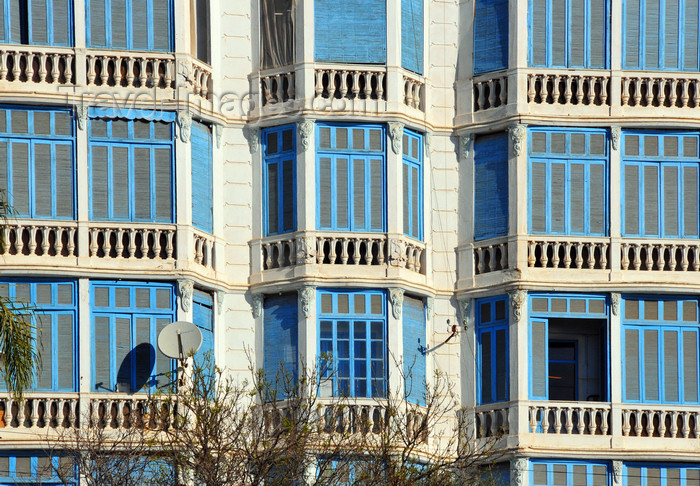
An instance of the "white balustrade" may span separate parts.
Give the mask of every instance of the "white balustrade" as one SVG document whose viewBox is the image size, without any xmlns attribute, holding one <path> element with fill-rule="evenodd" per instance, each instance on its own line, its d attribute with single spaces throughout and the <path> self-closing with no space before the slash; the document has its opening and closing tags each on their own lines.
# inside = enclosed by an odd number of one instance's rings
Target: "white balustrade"
<svg viewBox="0 0 700 486">
<path fill-rule="evenodd" d="M 604 72 L 584 74 L 577 74 L 566 71 L 544 73 L 536 72 L 528 74 L 527 83 L 527 98 L 529 103 L 557 105 L 574 105 L 601 106 L 610 105 L 609 91 L 610 87 L 610 76 Z"/>
<path fill-rule="evenodd" d="M 529 427 L 531 433 L 578 435 L 611 435 L 610 418 L 610 406 L 606 404 L 597 405 L 590 402 L 568 402 L 564 403 L 544 402 L 540 405 L 529 405 Z"/>
<path fill-rule="evenodd" d="M 646 240 L 633 241 L 623 240 L 621 244 L 621 270 L 672 271 L 692 271 L 697 272 L 700 268 L 700 245 L 681 240 L 677 241 L 670 240 L 654 242 Z"/>
<path fill-rule="evenodd" d="M 264 270 L 292 266 L 296 265 L 296 245 L 294 239 L 278 239 L 280 240 L 266 241 L 262 243 L 263 260 Z"/>
<path fill-rule="evenodd" d="M 528 241 L 528 267 L 574 269 L 609 269 L 609 240 L 602 239 L 585 241 L 580 241 L 563 238 L 555 239 L 532 239 Z"/>
<path fill-rule="evenodd" d="M 103 397 L 94 397 L 90 399 L 89 416 L 89 425 L 93 427 L 99 427 L 115 429 L 129 428 L 133 427 L 158 429 L 167 427 L 174 423 L 174 415 L 176 411 L 173 403 L 166 399 L 149 399 L 147 395 L 112 396 L 107 394 Z"/>
<path fill-rule="evenodd" d="M 201 231 L 195 230 L 194 237 L 194 261 L 206 268 L 213 269 L 215 261 L 214 241 L 213 237 L 209 234 Z"/>
<path fill-rule="evenodd" d="M 212 68 L 205 63 L 193 58 L 191 61 L 190 79 L 188 79 L 189 85 L 194 94 L 205 99 L 211 99 L 212 89 L 211 85 L 212 79 Z"/>
<path fill-rule="evenodd" d="M 372 69 L 365 66 L 338 66 L 338 68 L 323 68 L 315 70 L 315 98 L 364 99 L 371 99 L 386 100 L 386 88 L 385 83 L 386 69 Z"/>
<path fill-rule="evenodd" d="M 688 77 L 686 73 L 671 74 L 665 73 L 644 74 L 622 77 L 621 96 L 621 106 L 664 107 L 676 107 L 680 108 L 689 107 L 700 107 L 700 77 Z"/>
<path fill-rule="evenodd" d="M 75 223 L 69 222 L 60 222 L 22 221 L 8 220 L 2 227 L 3 237 L 0 247 L 0 254 L 18 256 L 23 255 L 27 256 L 31 255 L 61 257 L 73 257 L 78 255 L 77 242 L 77 227 Z"/>
<path fill-rule="evenodd" d="M 509 433 L 509 407 L 495 408 L 491 405 L 478 407 L 475 412 L 475 430 L 478 438 L 496 437 Z"/>
<path fill-rule="evenodd" d="M 478 242 L 478 246 L 474 246 L 474 266 L 476 274 L 482 274 L 500 270 L 508 269 L 508 245 L 506 239 L 499 239 L 483 243 L 485 242 Z"/>
<path fill-rule="evenodd" d="M 75 84 L 74 76 L 75 70 L 75 56 L 71 49 L 63 49 L 51 47 L 10 45 L 2 45 L 0 49 L 0 81 L 61 85 L 70 85 Z"/>
<path fill-rule="evenodd" d="M 316 256 L 318 264 L 361 265 L 382 265 L 387 262 L 386 255 L 386 235 L 361 235 L 349 233 L 346 235 L 327 235 L 329 236 L 318 235 L 316 239 Z"/>
<path fill-rule="evenodd" d="M 174 226 L 165 226 L 157 227 L 138 225 L 131 225 L 127 227 L 119 226 L 98 226 L 93 223 L 89 229 L 89 245 L 90 257 L 98 258 L 169 260 L 173 259 L 176 243 Z"/>
<path fill-rule="evenodd" d="M 404 102 L 407 106 L 424 111 L 425 111 L 425 103 L 424 99 L 425 87 L 425 82 L 415 76 L 403 75 L 404 87 Z"/>
<path fill-rule="evenodd" d="M 663 405 L 663 409 L 659 409 L 652 406 L 641 406 L 637 408 L 626 408 L 622 410 L 622 432 L 623 436 L 700 439 L 700 408 L 696 407 L 690 410 L 672 406 Z"/>
<path fill-rule="evenodd" d="M 275 72 L 261 73 L 260 80 L 261 85 L 262 101 L 263 105 L 274 103 L 284 102 L 295 99 L 295 75 L 294 71 L 287 71 L 283 72 Z"/>
<path fill-rule="evenodd" d="M 507 92 L 508 80 L 506 72 L 499 73 L 489 73 L 488 75 L 476 77 L 473 82 L 474 110 L 475 112 L 506 105 L 508 101 Z"/>
<path fill-rule="evenodd" d="M 12 429 L 38 428 L 51 429 L 71 428 L 79 425 L 79 400 L 77 396 L 63 396 L 47 397 L 34 393 L 25 393 L 23 400 L 7 396 L 0 398 L 0 410 L 4 414 L 0 420 L 0 427 Z"/>
<path fill-rule="evenodd" d="M 176 75 L 174 55 L 148 52 L 130 52 L 100 51 L 89 50 L 86 59 L 86 80 L 88 86 L 139 88 L 175 88 Z M 193 85 L 197 86 L 197 72 L 194 68 L 189 75 L 193 78 L 189 80 Z"/>
</svg>

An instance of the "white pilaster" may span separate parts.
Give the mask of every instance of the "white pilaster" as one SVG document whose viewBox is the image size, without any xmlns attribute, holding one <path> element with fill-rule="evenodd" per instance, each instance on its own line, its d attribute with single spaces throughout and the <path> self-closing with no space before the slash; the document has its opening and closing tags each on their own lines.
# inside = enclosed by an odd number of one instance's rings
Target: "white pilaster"
<svg viewBox="0 0 700 486">
<path fill-rule="evenodd" d="M 298 124 L 297 131 L 297 227 L 298 231 L 313 231 L 316 227 L 316 210 L 317 206 L 316 199 L 316 154 L 315 150 L 316 146 L 316 127 L 313 120 L 303 120 Z M 301 140 L 307 136 L 307 147 L 305 150 Z"/>
<path fill-rule="evenodd" d="M 79 418 L 82 424 L 87 423 L 83 419 L 89 417 L 89 400 L 86 395 L 91 392 L 92 386 L 92 359 L 91 355 L 92 341 L 91 327 L 90 304 L 90 291 L 89 280 L 85 278 L 78 279 L 78 346 L 79 350 L 78 361 L 79 385 L 78 389 L 81 395 L 87 398 L 80 401 Z"/>
</svg>

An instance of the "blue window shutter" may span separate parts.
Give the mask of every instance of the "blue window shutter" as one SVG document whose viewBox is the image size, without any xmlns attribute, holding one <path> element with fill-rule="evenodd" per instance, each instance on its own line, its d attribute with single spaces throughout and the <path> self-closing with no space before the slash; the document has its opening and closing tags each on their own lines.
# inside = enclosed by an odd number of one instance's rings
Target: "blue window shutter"
<svg viewBox="0 0 700 486">
<path fill-rule="evenodd" d="M 96 316 L 94 320 L 94 334 L 93 339 L 95 356 L 99 356 L 102 358 L 94 361 L 95 365 L 95 370 L 94 383 L 95 391 L 109 391 L 113 390 L 113 384 L 111 378 L 111 362 L 113 358 L 112 346 L 113 342 L 110 334 L 111 326 L 110 317 L 104 316 Z"/>
<path fill-rule="evenodd" d="M 403 366 L 405 393 L 407 401 L 419 404 L 425 404 L 426 362 L 426 325 L 424 305 L 423 300 L 406 296 L 404 300 L 402 313 L 403 319 Z"/>
<path fill-rule="evenodd" d="M 476 0 L 475 8 L 474 29 L 474 75 L 508 68 L 508 41 L 509 37 L 508 26 L 508 0 Z M 535 46 L 535 48 L 543 49 L 544 45 Z"/>
<path fill-rule="evenodd" d="M 315 58 L 316 62 L 328 62 L 370 64 L 384 64 L 386 60 L 386 0 L 348 0 L 342 3 L 335 0 L 314 0 Z"/>
<path fill-rule="evenodd" d="M 401 22 L 402 26 L 401 30 L 402 38 L 401 42 L 402 66 L 406 69 L 421 74 L 423 73 L 423 45 L 424 41 L 423 28 L 424 17 L 423 19 L 424 0 L 402 0 Z"/>
<path fill-rule="evenodd" d="M 482 136 L 476 139 L 474 146 L 475 175 L 474 188 L 474 240 L 480 240 L 508 235 L 508 141 L 506 133 L 498 134 Z"/>
<path fill-rule="evenodd" d="M 52 2 L 53 30 L 53 36 L 52 45 L 57 45 L 66 46 L 71 44 L 71 35 L 73 23 L 71 13 L 69 0 L 49 0 Z"/>
<path fill-rule="evenodd" d="M 30 16 L 30 33 L 31 33 L 29 41 L 32 44 L 47 44 L 49 41 L 47 19 L 47 0 L 30 0 L 31 13 Z"/>
<path fill-rule="evenodd" d="M 264 231 L 266 236 L 290 232 L 296 230 L 296 130 L 294 125 L 286 125 L 286 126 L 267 129 L 263 131 L 262 138 L 264 145 L 263 171 L 265 198 L 265 208 Z"/>
<path fill-rule="evenodd" d="M 531 364 L 530 372 L 531 388 L 531 399 L 547 399 L 548 395 L 548 363 L 547 359 L 548 341 L 548 324 L 547 320 L 538 319 L 531 322 L 530 348 Z"/>
<path fill-rule="evenodd" d="M 644 54 L 643 59 L 645 68 L 654 70 L 660 68 L 660 5 L 662 0 L 646 0 L 645 22 L 644 41 Z"/>
<path fill-rule="evenodd" d="M 89 17 L 87 21 L 88 31 L 88 47 L 107 47 L 106 20 L 106 0 L 89 0 L 89 8 L 87 10 Z"/>
<path fill-rule="evenodd" d="M 296 294 L 286 294 L 278 296 L 270 296 L 265 298 L 263 314 L 263 333 L 264 353 L 263 368 L 271 384 L 283 385 L 284 377 L 278 374 L 282 372 L 286 375 L 291 375 L 296 378 L 298 366 L 298 310 Z M 285 390 L 277 389 L 278 395 Z"/>
<path fill-rule="evenodd" d="M 209 358 L 213 363 L 214 344 L 213 325 L 214 321 L 213 306 L 213 298 L 211 294 L 195 289 L 193 297 L 193 323 L 198 326 L 202 334 L 202 345 L 197 353 L 197 357 L 203 359 L 209 354 Z"/>
<path fill-rule="evenodd" d="M 698 29 L 698 22 L 699 4 L 698 0 L 685 0 L 685 14 L 681 17 L 684 24 L 683 53 L 683 65 L 682 70 L 687 71 L 698 71 L 698 38 L 699 34 Z"/>
<path fill-rule="evenodd" d="M 193 226 L 209 233 L 213 233 L 213 207 L 212 192 L 213 188 L 212 173 L 213 156 L 212 151 L 212 137 L 210 127 L 193 120 L 191 128 L 192 174 L 192 212 Z"/>
<path fill-rule="evenodd" d="M 58 381 L 57 385 L 59 390 L 75 390 L 74 369 L 74 364 L 76 360 L 74 341 L 75 326 L 76 324 L 75 314 L 62 313 L 57 315 L 57 338 L 58 342 L 57 367 Z"/>
</svg>

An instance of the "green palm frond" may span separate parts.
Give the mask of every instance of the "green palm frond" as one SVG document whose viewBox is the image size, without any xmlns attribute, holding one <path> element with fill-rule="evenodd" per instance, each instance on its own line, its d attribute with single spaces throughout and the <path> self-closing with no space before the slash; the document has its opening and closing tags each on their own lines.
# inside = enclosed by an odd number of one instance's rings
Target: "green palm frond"
<svg viewBox="0 0 700 486">
<path fill-rule="evenodd" d="M 4 360 L 3 373 L 8 389 L 17 396 L 21 397 L 24 390 L 31 387 L 35 377 L 41 365 L 40 354 L 34 337 L 35 327 L 32 323 L 31 316 L 33 310 L 27 305 L 15 303 L 5 297 L 0 297 L 0 351 Z"/>
</svg>

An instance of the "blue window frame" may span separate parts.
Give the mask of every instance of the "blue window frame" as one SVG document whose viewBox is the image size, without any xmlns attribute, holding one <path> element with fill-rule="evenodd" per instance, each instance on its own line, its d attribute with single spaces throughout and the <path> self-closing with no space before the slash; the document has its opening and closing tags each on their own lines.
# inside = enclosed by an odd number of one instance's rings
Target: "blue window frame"
<svg viewBox="0 0 700 486">
<path fill-rule="evenodd" d="M 298 374 L 298 327 L 298 306 L 296 293 L 286 293 L 284 294 L 266 296 L 263 305 L 263 366 L 268 384 L 273 387 L 272 393 L 280 398 L 288 394 L 290 385 L 295 386 L 290 381 L 295 381 Z"/>
<path fill-rule="evenodd" d="M 477 362 L 477 401 L 479 405 L 498 402 L 507 401 L 509 396 L 509 382 L 508 303 L 507 295 L 476 300 L 476 336 L 478 349 Z"/>
<path fill-rule="evenodd" d="M 192 195 L 192 223 L 194 227 L 209 233 L 213 233 L 213 158 L 212 131 L 211 127 L 193 119 L 191 127 L 191 173 Z"/>
<path fill-rule="evenodd" d="M 42 366 L 32 386 L 32 390 L 41 391 L 77 391 L 77 379 L 78 355 L 77 302 L 75 281 L 44 281 L 12 280 L 0 282 L 0 296 L 10 299 L 16 306 L 18 313 L 22 314 L 24 308 L 31 309 L 31 322 L 35 327 L 34 336 L 41 351 Z M 0 388 L 5 389 L 4 379 L 0 384 Z"/>
<path fill-rule="evenodd" d="M 427 352 L 426 331 L 426 318 L 424 302 L 421 298 L 405 295 L 402 309 L 403 339 L 403 365 L 404 395 L 406 400 L 421 405 L 425 405 L 426 385 L 426 356 Z"/>
<path fill-rule="evenodd" d="M 94 220 L 158 222 L 169 223 L 175 220 L 174 197 L 174 161 L 173 123 L 169 121 L 151 121 L 143 119 L 95 119 L 89 121 L 90 217 Z"/>
<path fill-rule="evenodd" d="M 68 456 L 49 456 L 42 452 L 29 451 L 25 452 L 0 454 L 0 486 L 11 486 L 19 484 L 50 486 L 56 486 L 68 484 L 78 484 L 78 470 L 72 458 Z"/>
<path fill-rule="evenodd" d="M 24 44 L 62 46 L 69 46 L 73 44 L 73 7 L 72 0 L 6 0 L 0 7 L 0 43 L 9 44 Z"/>
<path fill-rule="evenodd" d="M 608 160 L 607 133 L 603 130 L 562 130 L 550 128 L 529 129 L 528 184 L 528 222 L 531 234 L 554 234 L 604 236 L 608 230 Z"/>
<path fill-rule="evenodd" d="M 195 288 L 193 295 L 193 322 L 200 330 L 202 334 L 202 344 L 198 352 L 196 353 L 195 358 L 202 359 L 209 357 L 214 364 L 214 313 L 213 309 L 214 305 L 214 300 L 212 294 Z"/>
<path fill-rule="evenodd" d="M 295 125 L 286 125 L 284 126 L 265 129 L 262 134 L 263 148 L 263 179 L 265 199 L 263 220 L 264 226 L 264 232 L 265 236 L 287 233 L 296 230 L 296 140 Z"/>
<path fill-rule="evenodd" d="M 700 469 L 697 465 L 670 463 L 661 464 L 653 463 L 625 463 L 623 468 L 622 483 L 623 486 L 642 486 L 665 485 L 690 486 L 700 484 Z"/>
<path fill-rule="evenodd" d="M 341 291 L 319 290 L 317 296 L 319 304 L 319 347 L 322 358 L 320 391 L 323 396 L 347 396 L 359 398 L 386 398 L 387 388 L 387 313 L 386 296 L 384 291 Z"/>
<path fill-rule="evenodd" d="M 699 343 L 698 300 L 694 298 L 665 298 L 638 296 L 625 296 L 623 306 L 622 332 L 623 366 L 623 400 L 627 402 L 648 403 L 669 403 L 696 404 L 700 403 L 699 391 L 698 361 Z"/>
<path fill-rule="evenodd" d="M 172 361 L 161 353 L 157 346 L 157 337 L 160 331 L 175 318 L 175 297 L 173 284 L 149 282 L 104 282 L 94 281 L 90 287 L 90 299 L 92 334 L 92 388 L 96 391 L 136 392 L 143 390 L 156 391 L 157 387 L 166 385 L 170 382 L 168 374 L 172 371 Z"/>
<path fill-rule="evenodd" d="M 623 19 L 622 40 L 623 44 L 622 63 L 624 69 L 678 71 L 698 71 L 700 50 L 699 52 L 700 33 L 698 29 L 700 12 L 698 0 L 623 0 Z"/>
<path fill-rule="evenodd" d="M 85 5 L 86 15 L 86 40 L 88 48 L 100 48 L 145 51 L 172 51 L 173 23 L 172 0 L 87 0 Z"/>
<path fill-rule="evenodd" d="M 509 0 L 476 0 L 474 8 L 474 32 L 473 73 L 477 75 L 508 68 L 509 12 Z"/>
<path fill-rule="evenodd" d="M 423 142 L 422 135 L 404 128 L 403 143 L 403 164 L 402 168 L 403 186 L 403 231 L 406 235 L 419 240 L 423 239 Z"/>
<path fill-rule="evenodd" d="M 596 69 L 607 68 L 609 64 L 609 48 L 610 4 L 609 0 L 529 0 L 529 14 L 528 18 L 529 32 L 529 65 L 535 67 L 551 67 Z"/>
<path fill-rule="evenodd" d="M 474 238 L 477 241 L 508 235 L 508 209 L 509 199 L 508 192 L 509 188 L 508 179 L 508 138 L 505 132 L 479 136 L 474 143 Z"/>
<path fill-rule="evenodd" d="M 650 132 L 631 131 L 623 133 L 622 148 L 622 180 L 621 197 L 623 202 L 622 213 L 622 236 L 674 238 L 698 238 L 700 234 L 699 224 L 700 214 L 699 180 L 700 160 L 698 153 L 700 134 L 696 132 Z"/>
<path fill-rule="evenodd" d="M 14 210 L 14 216 L 19 217 L 43 219 L 73 219 L 75 215 L 75 142 L 72 116 L 69 110 L 47 109 L 0 106 L 0 194 Z"/>
<path fill-rule="evenodd" d="M 423 51 L 424 35 L 423 31 L 424 19 L 424 0 L 401 0 L 401 45 L 402 67 L 415 72 L 419 74 L 423 74 L 423 66 L 424 60 Z"/>
<path fill-rule="evenodd" d="M 386 170 L 385 145 L 385 131 L 382 125 L 339 125 L 317 124 L 317 185 L 318 229 L 325 230 L 354 231 L 385 231 L 386 217 L 385 174 Z"/>
<path fill-rule="evenodd" d="M 608 486 L 611 482 L 609 464 L 604 462 L 536 460 L 530 460 L 530 486 L 573 486 L 583 484 L 593 486 Z"/>
</svg>

